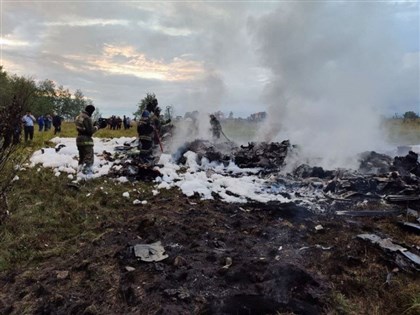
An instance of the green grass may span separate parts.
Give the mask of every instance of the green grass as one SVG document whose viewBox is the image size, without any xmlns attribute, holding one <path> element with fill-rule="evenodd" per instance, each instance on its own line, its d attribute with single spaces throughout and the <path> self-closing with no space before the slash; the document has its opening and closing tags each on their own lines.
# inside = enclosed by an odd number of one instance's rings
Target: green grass
<svg viewBox="0 0 420 315">
<path fill-rule="evenodd" d="M 111 180 L 97 179 L 81 184 L 79 189 L 67 185 L 71 182 L 64 174 L 58 177 L 54 176 L 51 170 L 34 168 L 19 172 L 20 179 L 13 183 L 13 187 L 9 195 L 9 206 L 10 214 L 0 226 L 0 271 L 29 264 L 35 264 L 53 256 L 59 256 L 76 252 L 80 243 L 91 241 L 104 232 L 102 225 L 111 223 L 116 224 L 124 222 L 126 209 L 132 207 L 130 201 L 122 197 L 123 192 L 128 191 L 132 194 L 136 194 L 133 189 L 146 191 L 140 197 L 151 196 L 151 188 L 145 183 L 123 183 L 117 183 Z"/>
<path fill-rule="evenodd" d="M 50 140 L 55 137 L 71 137 L 73 138 L 77 136 L 77 131 L 73 122 L 63 122 L 62 126 L 62 130 L 60 134 L 54 135 L 53 129 L 46 131 L 39 132 L 36 125 L 35 127 L 34 138 L 32 143 L 23 144 L 24 146 L 32 148 L 40 148 L 44 146 Z M 118 130 L 112 130 L 108 128 L 98 130 L 94 135 L 94 137 L 105 138 L 133 137 L 137 136 L 136 127 L 132 127 L 126 130 L 122 129 Z"/>
<path fill-rule="evenodd" d="M 256 134 L 261 125 L 261 123 L 254 122 L 250 122 L 245 120 L 227 120 L 221 122 L 223 132 L 225 133 L 228 138 L 234 141 L 242 142 L 255 141 Z"/>
<path fill-rule="evenodd" d="M 386 133 L 386 137 L 389 142 L 393 144 L 405 145 L 420 144 L 420 119 L 413 121 L 405 122 L 401 119 L 391 119 L 393 120 L 388 120 L 383 123 Z"/>
</svg>

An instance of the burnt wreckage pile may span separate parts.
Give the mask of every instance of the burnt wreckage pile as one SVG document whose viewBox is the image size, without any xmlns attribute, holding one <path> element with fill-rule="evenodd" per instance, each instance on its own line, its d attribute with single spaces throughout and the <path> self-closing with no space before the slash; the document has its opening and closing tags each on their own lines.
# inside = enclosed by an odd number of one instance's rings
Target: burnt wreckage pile
<svg viewBox="0 0 420 315">
<path fill-rule="evenodd" d="M 384 209 L 391 204 L 400 204 L 420 210 L 420 164 L 416 153 L 411 151 L 405 156 L 392 157 L 374 152 L 365 152 L 359 156 L 360 165 L 358 170 L 348 170 L 344 169 L 326 170 L 320 167 L 301 164 L 288 174 L 283 173 L 286 163 L 286 157 L 299 154 L 298 149 L 286 140 L 282 142 L 251 142 L 246 145 L 238 146 L 232 142 L 214 143 L 204 140 L 196 140 L 185 144 L 172 156 L 174 161 L 179 165 L 183 165 L 187 162 L 184 153 L 191 151 L 197 153 L 197 164 L 205 157 L 209 162 L 218 162 L 227 165 L 232 161 L 241 168 L 251 168 L 259 170 L 259 176 L 269 179 L 273 189 L 282 192 L 285 196 L 306 198 L 323 205 L 323 210 L 341 210 L 348 208 L 354 208 L 355 203 L 366 200 L 375 201 Z M 152 180 L 159 175 L 159 165 L 155 165 L 151 162 L 142 160 L 131 150 L 136 147 L 127 144 L 116 158 L 109 157 L 109 159 L 115 159 L 114 164 L 113 176 L 125 176 L 136 179 L 147 179 Z"/>
</svg>

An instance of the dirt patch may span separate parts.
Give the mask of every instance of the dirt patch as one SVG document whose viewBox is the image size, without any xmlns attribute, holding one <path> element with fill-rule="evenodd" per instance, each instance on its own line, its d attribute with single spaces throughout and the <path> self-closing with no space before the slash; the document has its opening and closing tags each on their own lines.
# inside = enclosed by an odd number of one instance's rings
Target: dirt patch
<svg viewBox="0 0 420 315">
<path fill-rule="evenodd" d="M 419 237 L 397 228 L 398 217 L 342 217 L 314 214 L 299 205 L 274 203 L 238 205 L 187 198 L 174 190 L 154 196 L 147 206 L 133 206 L 123 210 L 127 219 L 123 224 L 112 222 L 97 228 L 103 235 L 89 243 L 79 244 L 80 251 L 73 256 L 52 258 L 37 265 L 1 273 L 0 314 L 283 314 L 298 314 L 357 313 L 362 307 L 371 306 L 367 313 L 375 307 L 382 314 L 392 314 L 407 307 L 406 300 L 395 283 L 414 283 L 419 273 L 405 260 L 407 267 L 404 271 L 397 262 L 404 259 L 396 253 L 388 253 L 355 237 L 360 233 L 380 231 L 416 251 L 415 246 L 420 246 Z M 134 256 L 133 246 L 137 244 L 149 244 L 160 240 L 169 258 L 158 262 L 144 263 Z M 394 277 L 385 285 L 389 273 Z"/>
</svg>

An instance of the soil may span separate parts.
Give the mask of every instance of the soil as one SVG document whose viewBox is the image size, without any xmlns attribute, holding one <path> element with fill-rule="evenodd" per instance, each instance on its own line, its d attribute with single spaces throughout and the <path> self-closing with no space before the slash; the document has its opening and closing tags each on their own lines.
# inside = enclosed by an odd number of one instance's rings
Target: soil
<svg viewBox="0 0 420 315">
<path fill-rule="evenodd" d="M 146 206 L 133 206 L 125 211 L 125 223 L 110 222 L 99 229 L 103 234 L 92 242 L 80 244 L 80 251 L 75 255 L 52 258 L 33 267 L 25 267 L 0 274 L 0 314 L 246 314 L 344 314 L 349 312 L 344 302 L 340 305 L 334 297 L 336 292 L 350 300 L 365 301 L 366 305 L 377 304 L 381 314 L 391 314 L 401 306 L 397 300 L 388 300 L 387 291 L 393 292 L 392 283 L 385 283 L 390 273 L 402 281 L 418 281 L 418 271 L 397 253 L 390 253 L 355 237 L 361 233 L 381 233 L 410 248 L 420 239 L 401 229 L 395 224 L 402 217 L 344 217 L 331 214 L 315 214 L 293 203 L 285 204 L 228 204 L 217 200 L 203 201 L 198 198 L 187 198 L 177 191 L 172 190 L 153 197 Z M 149 243 L 162 242 L 168 258 L 159 262 L 143 262 L 134 256 L 133 245 Z"/>
</svg>

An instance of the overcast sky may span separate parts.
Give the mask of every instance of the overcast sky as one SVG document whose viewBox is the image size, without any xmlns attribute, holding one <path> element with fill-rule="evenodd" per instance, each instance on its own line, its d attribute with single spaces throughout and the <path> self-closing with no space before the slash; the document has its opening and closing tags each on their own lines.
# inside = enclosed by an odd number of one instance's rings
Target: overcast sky
<svg viewBox="0 0 420 315">
<path fill-rule="evenodd" d="M 369 113 L 390 115 L 411 110 L 420 113 L 419 56 L 419 1 L 371 1 L 171 1 L 24 1 L 1 1 L 1 62 L 7 72 L 32 77 L 37 80 L 50 79 L 72 91 L 80 89 L 91 99 L 103 115 L 131 115 L 136 109 L 136 104 L 149 92 L 155 93 L 162 108 L 173 104 L 176 114 L 182 115 L 190 110 L 234 112 L 235 116 L 245 117 L 254 112 L 267 110 L 274 115 L 282 115 L 303 104 L 299 111 L 342 109 L 352 112 L 353 103 L 370 109 Z"/>
</svg>

